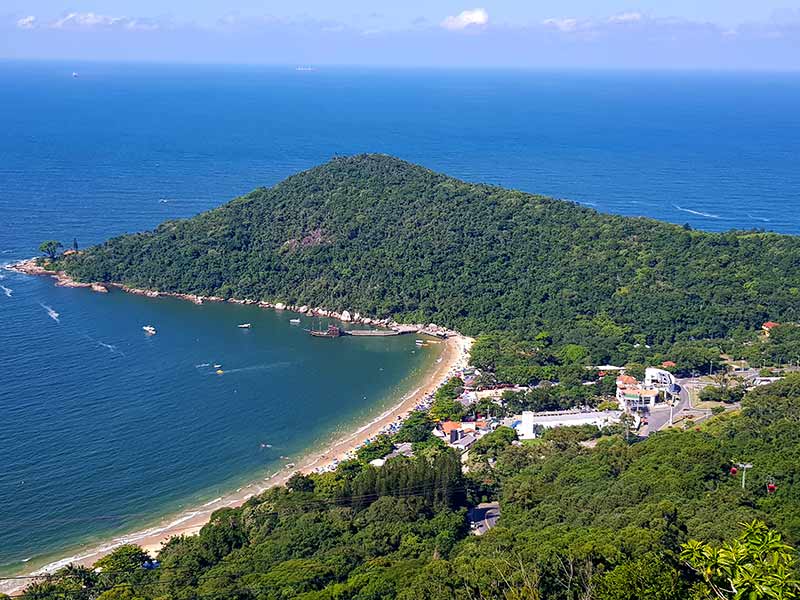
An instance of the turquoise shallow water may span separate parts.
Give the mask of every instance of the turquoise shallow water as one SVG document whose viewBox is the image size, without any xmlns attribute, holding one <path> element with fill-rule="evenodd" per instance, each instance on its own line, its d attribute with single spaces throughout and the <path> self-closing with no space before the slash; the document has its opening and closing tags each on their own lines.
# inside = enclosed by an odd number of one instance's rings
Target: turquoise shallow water
<svg viewBox="0 0 800 600">
<path fill-rule="evenodd" d="M 796 74 L 620 73 L 329 69 L 312 72 L 267 68 L 0 62 L 0 263 L 32 256 L 43 238 L 92 244 L 117 234 L 151 228 L 166 219 L 186 217 L 340 154 L 383 151 L 459 177 L 568 198 L 608 212 L 649 216 L 712 230 L 759 227 L 786 233 L 800 233 L 800 77 Z M 248 307 L 210 304 L 198 307 L 186 302 L 55 288 L 50 281 L 2 273 L 0 299 L 0 569 L 15 570 L 81 540 L 111 535 L 237 486 L 344 427 L 413 385 L 416 375 L 431 357 L 412 353 L 414 339 L 313 341 L 288 324 L 288 316 Z M 219 378 L 201 363 L 222 363 L 227 373 Z M 154 324 L 160 333 L 147 339 L 140 327 Z M 240 322 L 253 322 L 252 332 L 235 328 Z"/>
</svg>

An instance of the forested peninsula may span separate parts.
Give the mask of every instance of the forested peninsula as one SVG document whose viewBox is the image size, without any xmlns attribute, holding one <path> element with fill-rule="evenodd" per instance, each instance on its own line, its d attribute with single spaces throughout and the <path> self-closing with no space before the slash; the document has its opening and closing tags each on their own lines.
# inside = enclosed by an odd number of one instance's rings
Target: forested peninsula
<svg viewBox="0 0 800 600">
<path fill-rule="evenodd" d="M 480 338 L 475 350 L 484 368 L 500 372 L 501 379 L 522 383 L 554 376 L 547 368 L 570 363 L 597 364 L 671 360 L 688 369 L 707 366 L 709 339 L 713 354 L 728 339 L 744 354 L 764 321 L 794 321 L 800 296 L 800 238 L 756 231 L 710 233 L 648 219 L 608 215 L 571 203 L 492 186 L 466 183 L 386 155 L 342 157 L 291 177 L 273 187 L 259 189 L 191 219 L 166 222 L 153 231 L 126 235 L 56 260 L 54 266 L 80 281 L 121 283 L 131 287 L 170 292 L 317 306 L 409 322 L 434 322 Z"/>
</svg>

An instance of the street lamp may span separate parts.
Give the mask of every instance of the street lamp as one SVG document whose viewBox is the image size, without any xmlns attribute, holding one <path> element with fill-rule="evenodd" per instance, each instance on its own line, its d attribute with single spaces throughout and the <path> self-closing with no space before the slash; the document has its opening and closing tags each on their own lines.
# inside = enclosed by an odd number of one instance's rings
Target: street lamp
<svg viewBox="0 0 800 600">
<path fill-rule="evenodd" d="M 745 489 L 746 483 L 746 471 L 754 466 L 750 463 L 734 463 L 738 468 L 742 469 L 742 489 Z"/>
</svg>

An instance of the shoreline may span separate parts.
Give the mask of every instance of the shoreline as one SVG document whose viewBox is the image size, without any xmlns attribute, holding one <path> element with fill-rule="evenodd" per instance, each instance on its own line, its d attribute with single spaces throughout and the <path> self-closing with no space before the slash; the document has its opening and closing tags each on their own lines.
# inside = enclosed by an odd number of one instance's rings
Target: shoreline
<svg viewBox="0 0 800 600">
<path fill-rule="evenodd" d="M 284 467 L 271 475 L 243 485 L 236 490 L 196 507 L 163 517 L 159 523 L 97 543 L 71 556 L 56 560 L 18 577 L 30 577 L 0 583 L 0 593 L 17 594 L 35 580 L 71 563 L 89 566 L 121 545 L 132 543 L 140 546 L 150 553 L 156 553 L 167 540 L 176 535 L 195 535 L 209 520 L 212 513 L 220 508 L 240 506 L 249 499 L 273 487 L 283 485 L 296 472 L 307 474 L 333 469 L 339 461 L 347 459 L 365 442 L 399 424 L 413 411 L 428 404 L 434 392 L 453 375 L 468 365 L 469 351 L 473 340 L 456 332 L 435 326 L 402 325 L 387 319 L 370 319 L 344 311 L 338 313 L 327 310 L 231 299 L 227 302 L 242 304 L 254 304 L 267 308 L 313 314 L 352 323 L 360 323 L 398 330 L 402 333 L 418 333 L 441 338 L 442 349 L 438 358 L 426 371 L 419 381 L 418 387 L 407 393 L 397 403 L 389 402 L 390 407 L 365 424 L 354 422 L 354 429 L 319 445 L 323 447 L 310 447 L 299 460 L 296 467 Z M 44 275 L 54 277 L 57 285 L 64 287 L 85 287 L 101 293 L 108 291 L 107 286 L 150 297 L 176 297 L 200 304 L 204 301 L 226 301 L 220 298 L 208 298 L 185 294 L 150 292 L 120 285 L 75 282 L 65 274 L 47 270 L 35 264 L 34 259 L 5 266 L 9 270 L 29 275 Z"/>
<path fill-rule="evenodd" d="M 185 300 L 200 305 L 206 302 L 224 302 L 243 305 L 253 305 L 262 308 L 293 312 L 312 317 L 322 317 L 338 320 L 344 323 L 361 324 L 390 329 L 402 334 L 418 333 L 445 339 L 452 337 L 465 337 L 458 332 L 432 323 L 426 324 L 410 324 L 400 323 L 390 318 L 374 318 L 363 315 L 359 312 L 345 309 L 340 312 L 322 307 L 311 307 L 307 305 L 293 305 L 279 301 L 271 302 L 248 299 L 225 298 L 217 296 L 207 296 L 175 292 L 166 292 L 132 287 L 119 283 L 93 282 L 89 283 L 77 281 L 63 271 L 56 271 L 44 268 L 36 263 L 36 257 L 5 265 L 4 269 L 25 275 L 46 276 L 54 278 L 58 287 L 80 288 L 89 288 L 94 292 L 107 293 L 109 288 L 114 288 L 125 292 L 150 298 L 169 297 Z"/>
</svg>

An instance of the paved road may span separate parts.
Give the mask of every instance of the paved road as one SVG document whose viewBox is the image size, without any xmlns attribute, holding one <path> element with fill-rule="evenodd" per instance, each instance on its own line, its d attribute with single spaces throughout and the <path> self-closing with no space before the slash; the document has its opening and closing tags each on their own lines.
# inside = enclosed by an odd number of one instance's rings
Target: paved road
<svg viewBox="0 0 800 600">
<path fill-rule="evenodd" d="M 496 501 L 491 503 L 482 503 L 477 506 L 469 510 L 469 517 L 471 530 L 477 535 L 481 535 L 495 526 L 500 516 L 500 506 Z"/>
<path fill-rule="evenodd" d="M 648 432 L 655 432 L 665 427 L 669 426 L 670 409 L 668 405 L 658 407 L 652 410 L 648 417 Z M 678 383 L 680 390 L 678 400 L 672 411 L 673 419 L 683 410 L 690 407 L 690 396 L 687 387 L 688 380 L 679 380 Z"/>
</svg>

